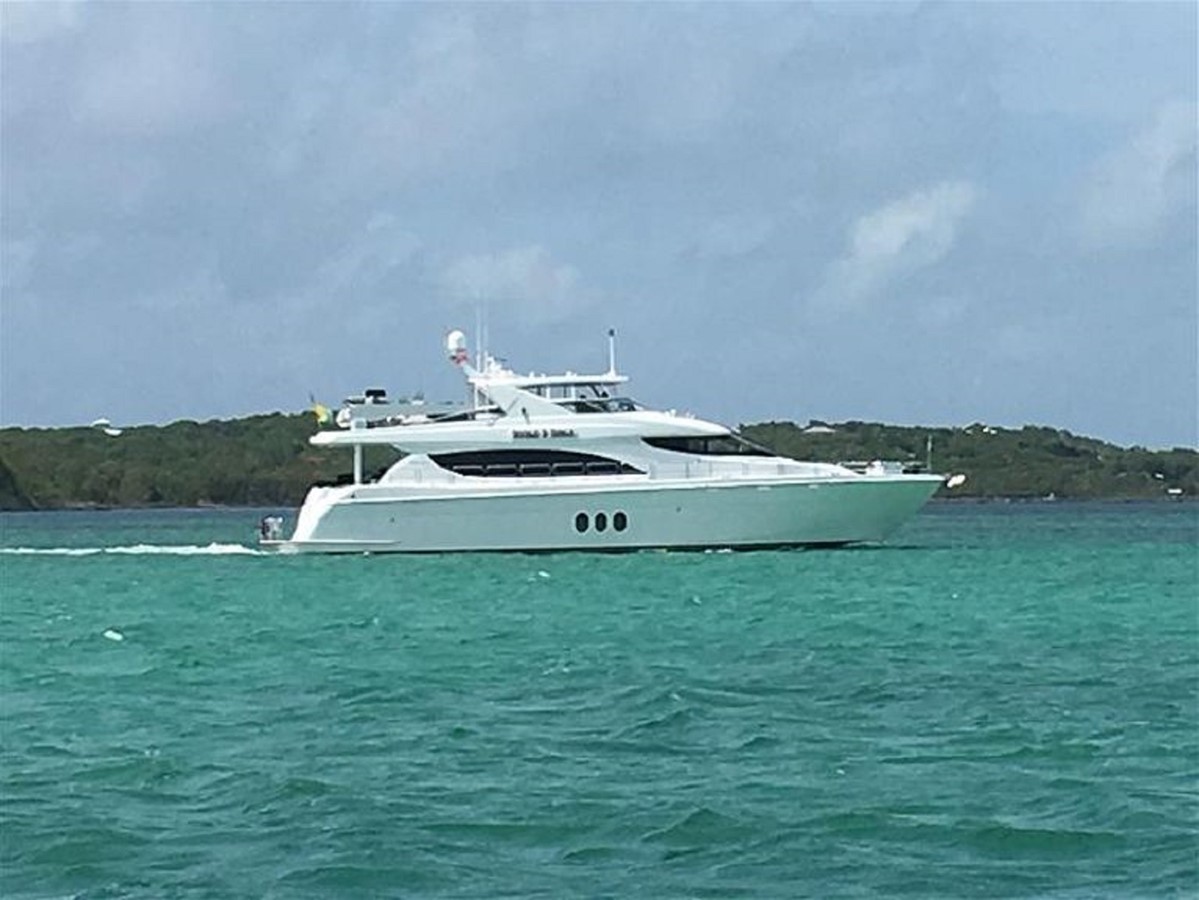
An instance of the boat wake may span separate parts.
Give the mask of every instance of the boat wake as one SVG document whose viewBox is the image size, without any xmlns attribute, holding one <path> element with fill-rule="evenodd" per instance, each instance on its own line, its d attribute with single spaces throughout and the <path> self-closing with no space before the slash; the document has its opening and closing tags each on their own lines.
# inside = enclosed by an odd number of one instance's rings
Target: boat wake
<svg viewBox="0 0 1199 900">
<path fill-rule="evenodd" d="M 99 555 L 155 555 L 178 556 L 214 556 L 243 555 L 258 556 L 267 555 L 263 551 L 240 544 L 214 543 L 205 546 L 195 545 L 158 545 L 140 544 L 125 546 L 99 547 L 20 547 L 0 548 L 0 555 L 92 556 Z"/>
</svg>

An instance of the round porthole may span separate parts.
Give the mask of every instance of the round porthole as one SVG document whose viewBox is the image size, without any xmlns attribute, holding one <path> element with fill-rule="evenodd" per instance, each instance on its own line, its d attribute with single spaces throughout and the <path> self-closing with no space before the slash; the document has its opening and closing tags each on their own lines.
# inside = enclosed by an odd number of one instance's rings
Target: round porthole
<svg viewBox="0 0 1199 900">
<path fill-rule="evenodd" d="M 627 528 L 628 522 L 626 514 L 622 511 L 617 511 L 613 516 L 613 526 L 616 531 L 623 531 Z"/>
<path fill-rule="evenodd" d="M 595 514 L 595 526 L 596 530 L 601 532 L 606 530 L 608 523 L 606 513 L 600 512 Z"/>
<path fill-rule="evenodd" d="M 584 512 L 579 512 L 574 519 L 576 531 L 583 533 L 588 529 L 589 523 L 589 516 Z"/>
</svg>

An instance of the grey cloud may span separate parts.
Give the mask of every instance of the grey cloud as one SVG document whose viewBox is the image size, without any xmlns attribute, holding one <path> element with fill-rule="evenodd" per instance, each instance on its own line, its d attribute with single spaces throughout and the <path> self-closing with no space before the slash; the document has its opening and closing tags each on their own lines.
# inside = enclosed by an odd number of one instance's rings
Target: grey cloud
<svg viewBox="0 0 1199 900">
<path fill-rule="evenodd" d="M 52 39 L 78 27 L 83 5 L 77 2 L 56 2 L 52 0 L 44 0 L 44 2 L 11 2 L 0 5 L 0 42 L 12 45 L 32 44 Z"/>
<path fill-rule="evenodd" d="M 776 230 L 777 224 L 773 218 L 759 214 L 729 214 L 710 216 L 696 225 L 694 238 L 684 247 L 684 252 L 705 259 L 721 259 L 741 257 L 758 250 L 764 246 Z"/>
<path fill-rule="evenodd" d="M 81 63 L 71 113 L 81 125 L 93 127 L 101 133 L 151 136 L 191 131 L 230 111 L 230 97 L 212 45 L 214 40 L 204 17 L 194 16 L 183 19 L 173 14 L 154 20 L 161 7 L 152 6 L 128 22 L 128 30 L 108 34 L 98 47 L 89 46 Z"/>
<path fill-rule="evenodd" d="M 611 324 L 621 329 L 622 355 L 646 396 L 727 419 L 823 415 L 937 420 L 1022 418 L 1150 442 L 1181 433 L 1153 408 L 1194 406 L 1193 353 L 1179 341 L 1193 321 L 1195 230 L 1184 196 L 1195 162 L 1153 124 L 1153 111 L 1172 98 L 1194 104 L 1193 40 L 1176 8 L 903 6 L 764 4 L 96 4 L 63 7 L 0 3 L 0 251 L 4 272 L 0 350 L 4 422 L 91 421 L 97 407 L 124 421 L 228 414 L 340 394 L 391 377 L 457 390 L 441 361 L 440 334 L 482 294 L 492 301 L 491 340 L 521 366 L 583 366 Z M 1029 380 L 1050 371 L 1103 373 L 1092 364 L 1128 353 L 1152 376 L 1099 397 L 1066 374 L 1061 405 L 1045 406 Z M 1086 217 L 1125 239 L 1118 260 L 1079 245 Z M 791 316 L 794 297 L 824 296 L 840 316 Z M 698 389 L 676 373 L 716 365 L 721 373 Z M 1141 200 L 1140 220 L 1110 216 L 1131 195 Z M 986 336 L 1012 323 L 1006 349 L 992 354 Z M 971 390 L 950 402 L 942 394 L 947 373 Z M 1140 384 L 1167 384 L 1165 398 L 1141 393 Z M 1106 51 L 1123 28 L 1132 37 L 1118 53 Z M 86 381 L 88 398 L 60 388 Z"/>
<path fill-rule="evenodd" d="M 974 4 L 959 6 L 956 14 L 971 31 L 987 33 L 994 48 L 991 80 L 1005 108 L 1023 113 L 1060 116 L 1104 122 L 1130 123 L 1141 119 L 1146 111 L 1175 96 L 1181 83 L 1194 85 L 1198 6 L 1193 3 L 1162 3 L 1153 5 L 1122 3 L 1080 6 L 1066 3 L 1024 3 L 1017 6 Z"/>
<path fill-rule="evenodd" d="M 442 275 L 442 282 L 453 305 L 483 304 L 501 312 L 538 322 L 563 320 L 596 300 L 597 294 L 582 283 L 579 273 L 574 267 L 554 259 L 543 246 L 534 245 L 508 249 L 500 252 L 465 256 L 450 263 Z"/>
<path fill-rule="evenodd" d="M 961 181 L 945 181 L 925 189 L 917 190 L 859 217 L 852 226 L 846 253 L 830 265 L 824 282 L 816 292 L 815 301 L 822 306 L 853 307 L 889 287 L 894 279 L 942 260 L 954 244 L 960 224 L 975 202 L 978 191 L 972 183 Z"/>
<path fill-rule="evenodd" d="M 356 288 L 374 286 L 396 269 L 410 262 L 422 247 L 420 239 L 409 231 L 391 213 L 377 213 L 371 217 L 362 231 L 320 264 L 317 270 L 316 290 L 324 296 L 347 297 Z"/>
<path fill-rule="evenodd" d="M 7 240 L 0 242 L 0 291 L 10 296 L 23 291 L 29 283 L 37 250 L 37 242 L 31 238 Z"/>
<path fill-rule="evenodd" d="M 1079 205 L 1079 234 L 1085 246 L 1098 247 L 1147 240 L 1168 224 L 1174 215 L 1189 211 L 1189 217 L 1194 219 L 1196 188 L 1196 123 L 1199 119 L 1199 109 L 1193 103 L 1177 100 L 1159 106 L 1152 120 L 1123 145 L 1107 154 L 1093 166 L 1083 187 Z"/>
</svg>

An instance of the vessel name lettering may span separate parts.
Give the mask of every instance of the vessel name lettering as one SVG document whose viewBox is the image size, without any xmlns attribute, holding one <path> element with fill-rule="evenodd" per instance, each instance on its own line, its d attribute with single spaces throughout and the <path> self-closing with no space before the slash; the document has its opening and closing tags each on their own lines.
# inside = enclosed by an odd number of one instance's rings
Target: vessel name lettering
<svg viewBox="0 0 1199 900">
<path fill-rule="evenodd" d="M 514 429 L 511 436 L 515 439 L 569 438 L 573 438 L 577 436 L 574 429 Z"/>
</svg>

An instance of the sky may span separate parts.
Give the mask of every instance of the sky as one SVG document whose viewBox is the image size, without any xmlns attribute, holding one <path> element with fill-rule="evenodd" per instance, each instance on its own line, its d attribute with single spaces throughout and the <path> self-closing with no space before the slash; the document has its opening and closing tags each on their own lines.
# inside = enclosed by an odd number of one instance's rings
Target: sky
<svg viewBox="0 0 1199 900">
<path fill-rule="evenodd" d="M 307 407 L 310 392 L 328 405 L 370 386 L 437 399 L 462 398 L 461 378 L 445 360 L 444 333 L 486 319 L 489 349 L 519 371 L 604 370 L 607 328 L 618 330 L 618 363 L 638 400 L 724 422 L 859 420 L 931 425 L 1048 425 L 1129 445 L 1192 446 L 1199 442 L 1196 127 L 1196 3 L 593 3 L 0 3 L 0 425 L 132 424 L 220 418 Z"/>
</svg>

